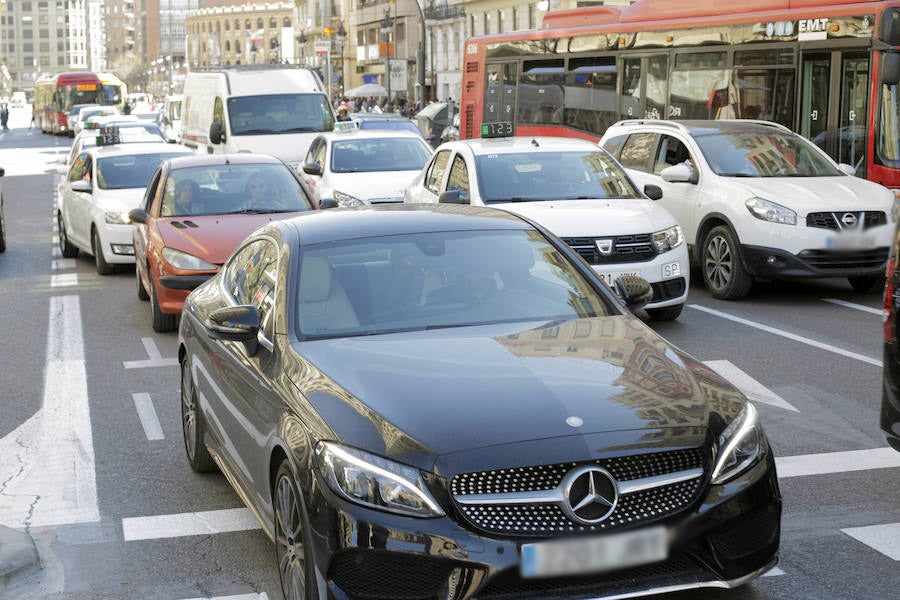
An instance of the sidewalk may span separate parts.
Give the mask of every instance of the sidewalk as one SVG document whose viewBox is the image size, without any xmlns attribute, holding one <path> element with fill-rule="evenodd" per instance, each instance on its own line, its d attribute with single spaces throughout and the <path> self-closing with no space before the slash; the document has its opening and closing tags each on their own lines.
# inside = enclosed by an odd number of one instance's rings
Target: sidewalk
<svg viewBox="0 0 900 600">
<path fill-rule="evenodd" d="M 40 564 L 37 549 L 31 537 L 24 532 L 0 525 L 0 593 L 17 579 L 25 576 L 38 569 Z"/>
</svg>

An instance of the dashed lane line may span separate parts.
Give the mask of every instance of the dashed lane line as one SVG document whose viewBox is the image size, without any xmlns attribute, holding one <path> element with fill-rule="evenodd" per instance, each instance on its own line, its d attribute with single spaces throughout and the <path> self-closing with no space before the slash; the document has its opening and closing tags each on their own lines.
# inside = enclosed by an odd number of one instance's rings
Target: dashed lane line
<svg viewBox="0 0 900 600">
<path fill-rule="evenodd" d="M 268 600 L 269 598 L 265 592 L 260 593 L 256 593 L 225 596 L 219 596 L 207 598 L 192 598 L 186 600 Z"/>
<path fill-rule="evenodd" d="M 823 350 L 857 360 L 881 368 L 883 361 L 873 358 L 809 338 L 788 332 L 756 322 L 703 306 L 694 304 L 686 306 L 694 309 L 757 329 Z"/>
<path fill-rule="evenodd" d="M 158 349 L 153 338 L 149 337 L 142 338 L 142 342 L 149 359 L 134 361 L 123 361 L 124 368 L 129 369 L 155 367 L 160 367 L 177 366 L 178 362 L 177 358 L 162 358 L 161 354 Z"/>
<path fill-rule="evenodd" d="M 164 439 L 162 428 L 153 404 L 150 395 L 146 393 L 135 393 L 133 396 L 135 406 L 147 439 L 151 441 Z"/>
<path fill-rule="evenodd" d="M 884 310 L 880 308 L 874 308 L 867 306 L 849 302 L 838 299 L 828 298 L 823 298 L 822 301 L 848 308 L 881 316 L 884 316 Z"/>
</svg>

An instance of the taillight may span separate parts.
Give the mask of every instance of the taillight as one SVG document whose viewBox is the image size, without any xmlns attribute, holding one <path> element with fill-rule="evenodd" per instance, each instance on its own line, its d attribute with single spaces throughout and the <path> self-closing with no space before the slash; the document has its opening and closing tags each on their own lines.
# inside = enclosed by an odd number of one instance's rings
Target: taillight
<svg viewBox="0 0 900 600">
<path fill-rule="evenodd" d="M 891 255 L 888 260 L 885 275 L 885 286 L 883 300 L 884 317 L 883 326 L 883 335 L 885 343 L 894 343 L 895 339 L 894 332 L 894 314 L 893 307 L 894 285 L 894 268 L 895 256 Z"/>
</svg>

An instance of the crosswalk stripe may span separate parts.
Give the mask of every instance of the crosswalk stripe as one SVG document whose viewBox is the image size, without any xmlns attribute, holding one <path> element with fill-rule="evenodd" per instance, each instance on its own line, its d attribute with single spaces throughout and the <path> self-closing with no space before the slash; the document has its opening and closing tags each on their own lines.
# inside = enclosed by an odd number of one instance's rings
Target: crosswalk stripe
<svg viewBox="0 0 900 600">
<path fill-rule="evenodd" d="M 785 331 L 733 315 L 700 305 L 690 304 L 688 307 L 757 329 L 817 348 L 873 365 L 878 367 L 882 367 L 881 360 L 876 359 L 835 346 Z"/>
<path fill-rule="evenodd" d="M 50 276 L 50 287 L 53 288 L 68 287 L 77 286 L 79 283 L 78 273 L 61 273 L 52 275 Z"/>
<path fill-rule="evenodd" d="M 128 518 L 122 520 L 123 531 L 125 541 L 133 541 L 213 534 L 261 529 L 260 525 L 251 512 L 245 508 L 210 511 Z"/>
<path fill-rule="evenodd" d="M 886 468 L 893 468 L 900 467 L 900 453 L 889 447 L 874 449 L 790 456 L 784 457 L 776 457 L 776 463 L 779 479 L 795 477 Z"/>
<path fill-rule="evenodd" d="M 887 524 L 859 527 L 841 529 L 841 531 L 881 553 L 895 561 L 900 561 L 900 523 Z"/>
</svg>

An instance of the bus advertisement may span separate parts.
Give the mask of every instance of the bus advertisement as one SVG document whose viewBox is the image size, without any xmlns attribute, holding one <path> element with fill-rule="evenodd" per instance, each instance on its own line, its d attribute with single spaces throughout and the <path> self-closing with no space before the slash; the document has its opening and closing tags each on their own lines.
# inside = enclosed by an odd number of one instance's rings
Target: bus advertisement
<svg viewBox="0 0 900 600">
<path fill-rule="evenodd" d="M 68 115 L 75 104 L 102 104 L 102 98 L 101 81 L 95 73 L 87 72 L 67 72 L 40 79 L 35 84 L 35 96 L 33 106 L 33 113 L 35 124 L 42 132 L 57 134 L 69 132 L 68 123 Z"/>
<path fill-rule="evenodd" d="M 627 7 L 598 6 L 551 12 L 544 17 L 541 29 L 469 38 L 464 42 L 460 137 L 478 137 L 484 124 L 509 123 L 517 135 L 557 135 L 598 140 L 610 124 L 623 119 L 763 119 L 777 122 L 815 142 L 836 161 L 853 165 L 858 175 L 896 189 L 900 187 L 900 0 L 745 0 L 739 9 L 733 4 L 702 0 L 686 4 L 681 0 L 640 0 Z"/>
</svg>

